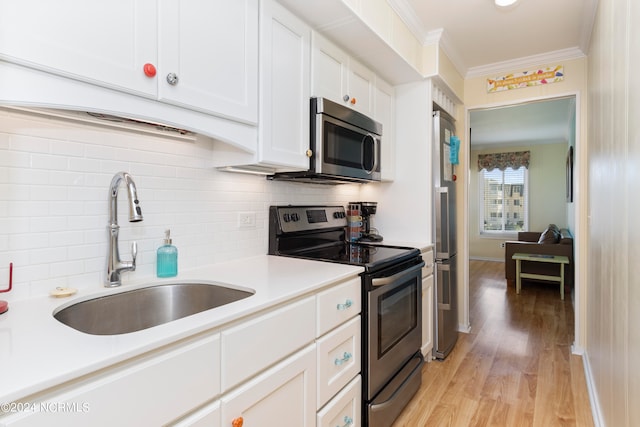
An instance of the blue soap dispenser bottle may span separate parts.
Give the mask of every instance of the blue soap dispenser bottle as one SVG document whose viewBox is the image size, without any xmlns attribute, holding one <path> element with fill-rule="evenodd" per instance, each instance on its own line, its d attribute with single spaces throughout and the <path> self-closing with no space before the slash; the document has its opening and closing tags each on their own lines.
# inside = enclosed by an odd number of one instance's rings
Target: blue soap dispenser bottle
<svg viewBox="0 0 640 427">
<path fill-rule="evenodd" d="M 176 247 L 172 245 L 172 240 L 170 237 L 170 231 L 168 228 L 165 232 L 164 244 L 157 249 L 157 277 L 163 278 L 168 277 L 173 277 L 177 275 L 177 263 L 178 251 Z"/>
</svg>

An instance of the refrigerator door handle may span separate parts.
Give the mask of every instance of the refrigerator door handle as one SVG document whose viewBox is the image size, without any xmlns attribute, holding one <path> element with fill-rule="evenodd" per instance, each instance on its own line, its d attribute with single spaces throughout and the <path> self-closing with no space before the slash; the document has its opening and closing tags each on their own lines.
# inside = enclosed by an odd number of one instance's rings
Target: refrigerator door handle
<svg viewBox="0 0 640 427">
<path fill-rule="evenodd" d="M 435 191 L 436 193 L 435 201 L 436 207 L 435 211 L 436 217 L 436 228 L 435 232 L 436 236 L 436 259 L 447 259 L 449 256 L 449 234 L 448 236 L 449 224 L 448 222 L 449 218 L 448 210 L 449 202 L 449 189 L 446 187 L 437 187 Z"/>
<path fill-rule="evenodd" d="M 450 277 L 448 278 L 446 287 L 447 289 L 447 295 L 445 299 L 444 290 L 444 283 L 445 281 L 443 276 L 450 273 L 450 266 L 447 264 L 437 263 L 437 270 L 438 274 L 437 281 L 437 291 L 438 299 L 437 304 L 439 309 L 447 310 L 451 310 L 451 284 Z M 443 302 L 447 300 L 447 303 Z"/>
</svg>

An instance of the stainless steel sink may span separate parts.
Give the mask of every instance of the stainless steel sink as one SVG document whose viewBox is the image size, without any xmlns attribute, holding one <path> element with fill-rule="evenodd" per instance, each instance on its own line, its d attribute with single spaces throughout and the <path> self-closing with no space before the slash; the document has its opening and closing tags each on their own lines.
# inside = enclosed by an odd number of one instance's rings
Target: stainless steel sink
<svg viewBox="0 0 640 427">
<path fill-rule="evenodd" d="M 79 331 L 94 335 L 113 335 L 129 333 L 149 328 L 246 298 L 254 293 L 223 286 L 203 283 L 171 283 L 137 289 L 90 299 L 54 311 L 54 317 L 59 321 Z"/>
</svg>

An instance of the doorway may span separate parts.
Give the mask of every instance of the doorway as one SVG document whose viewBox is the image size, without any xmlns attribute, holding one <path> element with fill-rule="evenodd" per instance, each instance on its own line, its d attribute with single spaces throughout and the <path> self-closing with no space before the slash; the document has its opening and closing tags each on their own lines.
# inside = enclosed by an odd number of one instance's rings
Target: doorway
<svg viewBox="0 0 640 427">
<path fill-rule="evenodd" d="M 466 155 L 468 174 L 464 184 L 467 208 L 463 222 L 464 226 L 465 252 L 463 278 L 465 300 L 463 306 L 469 308 L 469 260 L 504 261 L 504 241 L 517 239 L 517 228 L 503 225 L 508 223 L 515 224 L 514 219 L 506 217 L 515 213 L 503 211 L 506 218 L 502 218 L 503 213 L 489 212 L 481 202 L 486 199 L 482 191 L 480 174 L 478 170 L 478 155 L 489 153 L 520 152 L 527 151 L 531 153 L 531 165 L 527 170 L 529 187 L 527 197 L 526 220 L 518 217 L 518 225 L 532 231 L 543 231 L 548 224 L 554 223 L 561 227 L 570 229 L 574 237 L 575 279 L 575 334 L 574 351 L 581 347 L 579 342 L 580 306 L 579 256 L 578 245 L 581 219 L 577 213 L 579 193 L 574 190 L 579 184 L 579 172 L 572 170 L 569 176 L 567 169 L 568 153 L 572 150 L 576 169 L 579 169 L 580 149 L 578 126 L 578 94 L 527 100 L 497 105 L 475 107 L 467 110 L 467 133 Z M 502 219 L 503 228 L 498 232 L 487 225 L 486 218 L 491 215 Z M 572 177 L 573 200 L 567 199 L 569 188 L 566 181 Z M 468 316 L 465 324 L 471 328 Z"/>
</svg>

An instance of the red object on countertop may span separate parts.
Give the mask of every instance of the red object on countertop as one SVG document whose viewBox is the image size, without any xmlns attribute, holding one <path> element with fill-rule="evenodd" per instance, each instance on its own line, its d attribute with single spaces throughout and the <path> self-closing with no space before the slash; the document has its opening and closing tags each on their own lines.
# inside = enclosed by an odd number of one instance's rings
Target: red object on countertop
<svg viewBox="0 0 640 427">
<path fill-rule="evenodd" d="M 4 290 L 0 290 L 0 293 L 8 292 L 12 290 L 12 285 L 13 267 L 13 263 L 10 263 L 9 270 L 9 284 L 8 288 Z M 0 300 L 0 314 L 1 314 L 5 313 L 8 309 L 8 302 L 3 300 Z"/>
<path fill-rule="evenodd" d="M 7 289 L 1 290 L 0 289 L 0 293 L 8 292 L 12 290 L 12 285 L 13 267 L 13 263 L 10 263 L 9 268 L 9 284 Z"/>
</svg>

